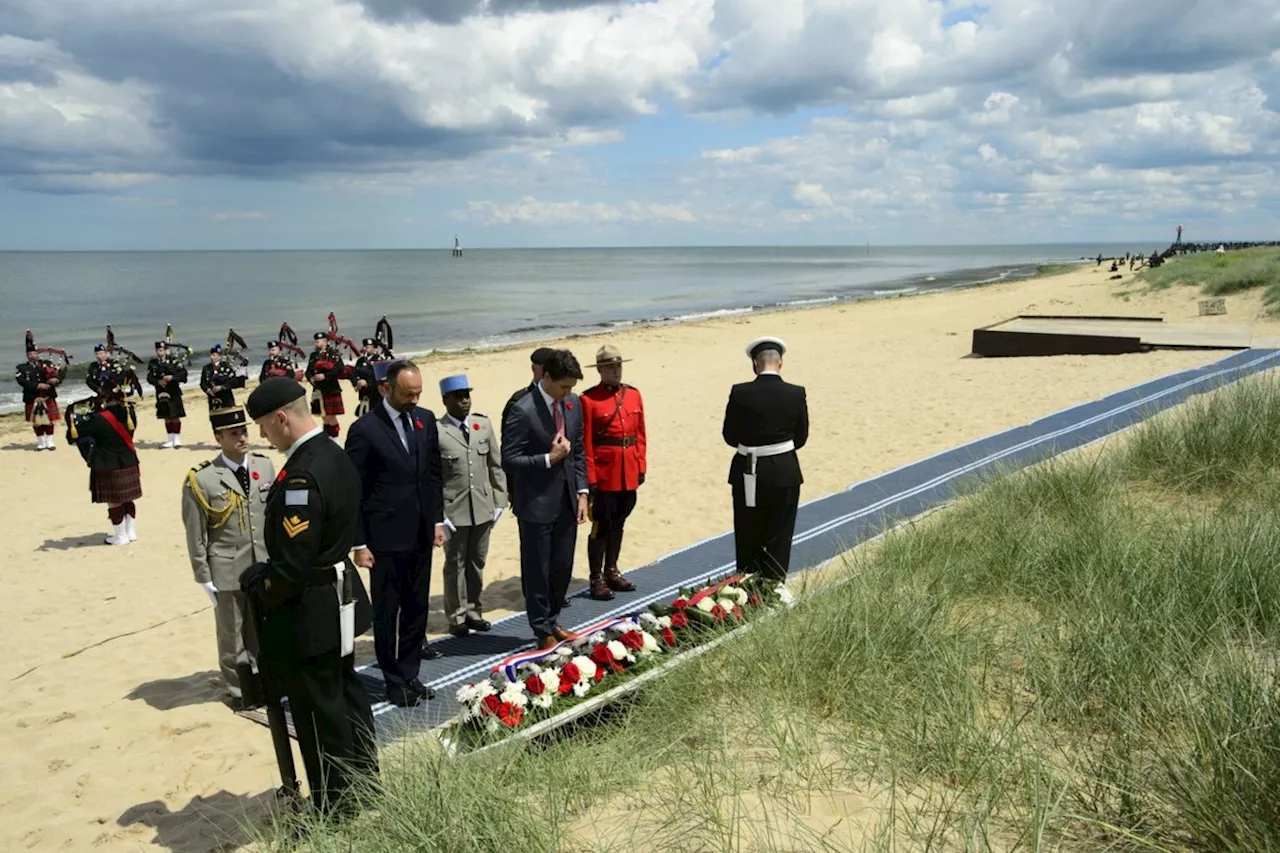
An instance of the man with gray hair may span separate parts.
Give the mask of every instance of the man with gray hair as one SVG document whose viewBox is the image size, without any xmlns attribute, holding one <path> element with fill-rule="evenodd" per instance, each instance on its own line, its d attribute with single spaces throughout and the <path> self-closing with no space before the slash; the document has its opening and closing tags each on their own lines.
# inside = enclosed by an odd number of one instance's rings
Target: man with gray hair
<svg viewBox="0 0 1280 853">
<path fill-rule="evenodd" d="M 746 349 L 756 375 L 755 381 L 733 385 L 725 411 L 722 432 L 725 442 L 736 451 L 728 474 L 733 496 L 736 565 L 739 572 L 757 572 L 780 582 L 785 581 L 788 571 L 802 476 L 796 452 L 807 442 L 809 426 L 805 388 L 783 381 L 780 375 L 786 346 L 776 337 L 762 337 L 751 342 Z"/>
</svg>

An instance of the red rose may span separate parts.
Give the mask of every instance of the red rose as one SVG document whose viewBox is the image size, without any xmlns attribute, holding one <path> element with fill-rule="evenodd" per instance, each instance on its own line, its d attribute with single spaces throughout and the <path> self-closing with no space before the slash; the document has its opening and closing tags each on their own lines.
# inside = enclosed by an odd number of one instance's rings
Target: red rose
<svg viewBox="0 0 1280 853">
<path fill-rule="evenodd" d="M 713 618 L 717 621 L 722 621 L 726 618 L 727 614 L 723 607 L 719 605 L 715 605 L 710 612 Z"/>
<path fill-rule="evenodd" d="M 593 648 L 590 655 L 590 659 L 597 665 L 597 680 L 603 678 L 605 666 L 611 668 L 616 674 L 624 671 L 623 667 L 616 661 L 613 655 L 605 644 L 599 644 Z"/>
<path fill-rule="evenodd" d="M 740 622 L 744 617 L 744 612 L 740 605 L 735 605 L 731 611 L 732 615 Z"/>
<path fill-rule="evenodd" d="M 255 471 L 251 472 L 251 474 L 252 480 L 257 480 L 261 477 L 260 476 L 259 472 Z"/>
<path fill-rule="evenodd" d="M 684 628 L 689 626 L 689 620 L 687 614 L 682 612 L 678 612 L 671 615 L 672 628 Z"/>
<path fill-rule="evenodd" d="M 522 720 L 524 712 L 522 708 L 507 702 L 502 702 L 497 715 L 502 723 L 508 727 L 513 728 L 519 725 Z"/>
<path fill-rule="evenodd" d="M 632 630 L 621 635 L 620 640 L 625 647 L 633 651 L 637 651 L 643 648 L 644 644 L 644 639 L 642 634 L 638 631 Z"/>
<path fill-rule="evenodd" d="M 540 695 L 544 693 L 545 689 L 544 681 L 536 674 L 526 679 L 525 684 L 526 690 L 533 695 Z"/>
<path fill-rule="evenodd" d="M 424 428 L 422 421 L 416 418 L 414 421 L 416 429 L 421 430 Z"/>
<path fill-rule="evenodd" d="M 495 715 L 497 714 L 502 703 L 495 694 L 491 694 L 484 697 L 483 702 L 486 708 L 490 713 Z"/>
<path fill-rule="evenodd" d="M 276 478 L 275 482 L 279 482 L 283 480 L 286 475 L 286 469 L 281 469 Z"/>
<path fill-rule="evenodd" d="M 762 600 L 758 595 L 753 593 L 749 595 L 749 603 L 753 606 L 758 607 L 762 605 Z"/>
<path fill-rule="evenodd" d="M 677 641 L 674 632 L 669 628 L 662 628 L 660 632 L 661 637 L 665 644 L 672 647 L 676 645 Z"/>
<path fill-rule="evenodd" d="M 688 600 L 682 597 L 674 601 L 671 606 L 676 610 L 682 610 L 687 608 L 689 604 Z"/>
<path fill-rule="evenodd" d="M 571 692 L 572 688 L 581 679 L 581 674 L 579 669 L 576 664 L 571 662 L 566 664 L 561 670 L 560 675 L 559 693 L 564 694 Z"/>
</svg>

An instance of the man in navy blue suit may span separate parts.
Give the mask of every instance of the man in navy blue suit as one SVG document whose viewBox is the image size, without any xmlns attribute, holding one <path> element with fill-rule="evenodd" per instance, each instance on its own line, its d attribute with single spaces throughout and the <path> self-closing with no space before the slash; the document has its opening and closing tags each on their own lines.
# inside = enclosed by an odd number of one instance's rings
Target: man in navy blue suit
<svg viewBox="0 0 1280 853">
<path fill-rule="evenodd" d="M 572 389 L 583 376 L 579 362 L 569 350 L 556 350 L 544 360 L 542 377 L 532 390 L 512 402 L 503 423 L 502 464 L 512 485 L 513 509 L 519 524 L 521 573 L 528 619 L 541 649 L 575 636 L 557 623 L 573 570 L 577 528 L 587 520 L 587 481 L 581 403 Z"/>
<path fill-rule="evenodd" d="M 362 479 L 359 544 L 355 546 L 354 562 L 370 570 L 376 659 L 385 679 L 387 702 L 409 708 L 434 695 L 418 678 L 421 659 L 441 656 L 439 652 L 423 646 L 427 626 L 432 550 L 445 542 L 443 486 L 436 420 L 432 412 L 417 405 L 423 386 L 419 370 L 411 362 L 399 360 L 385 364 L 385 381 L 378 384 L 383 399 L 352 425 L 344 447 Z"/>
</svg>

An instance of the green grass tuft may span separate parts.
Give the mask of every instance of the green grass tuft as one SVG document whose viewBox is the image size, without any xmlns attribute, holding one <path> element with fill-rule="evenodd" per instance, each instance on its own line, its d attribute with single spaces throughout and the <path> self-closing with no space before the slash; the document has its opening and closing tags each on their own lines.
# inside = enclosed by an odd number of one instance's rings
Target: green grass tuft
<svg viewBox="0 0 1280 853">
<path fill-rule="evenodd" d="M 1269 247 L 1219 253 L 1209 252 L 1174 257 L 1158 268 L 1143 271 L 1138 278 L 1154 290 L 1180 285 L 1198 286 L 1208 296 L 1221 296 L 1262 288 L 1264 304 L 1272 314 L 1280 313 L 1280 250 Z"/>
</svg>

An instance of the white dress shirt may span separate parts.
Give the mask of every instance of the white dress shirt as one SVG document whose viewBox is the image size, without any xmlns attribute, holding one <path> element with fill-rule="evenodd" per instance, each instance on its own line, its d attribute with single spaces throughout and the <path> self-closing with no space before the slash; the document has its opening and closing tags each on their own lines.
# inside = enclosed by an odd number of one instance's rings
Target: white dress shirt
<svg viewBox="0 0 1280 853">
<path fill-rule="evenodd" d="M 401 417 L 402 413 L 393 408 L 388 401 L 386 397 L 382 397 L 382 405 L 390 417 L 393 425 L 406 451 L 410 450 L 409 436 L 405 433 Z"/>
<path fill-rule="evenodd" d="M 552 412 L 554 422 L 554 409 L 556 402 L 545 390 L 541 382 L 537 382 L 536 386 L 538 391 L 541 395 L 549 411 Z M 544 461 L 547 468 L 550 468 L 552 464 L 550 458 L 550 454 L 544 454 Z M 577 494 L 589 494 L 589 489 L 579 489 Z"/>
<path fill-rule="evenodd" d="M 298 438 L 284 453 L 286 463 L 296 450 L 308 441 L 323 433 L 323 426 L 316 426 L 310 431 Z"/>
<path fill-rule="evenodd" d="M 221 456 L 222 463 L 234 473 L 236 473 L 240 467 L 243 467 L 243 463 L 237 463 L 233 461 L 223 453 Z"/>
</svg>

